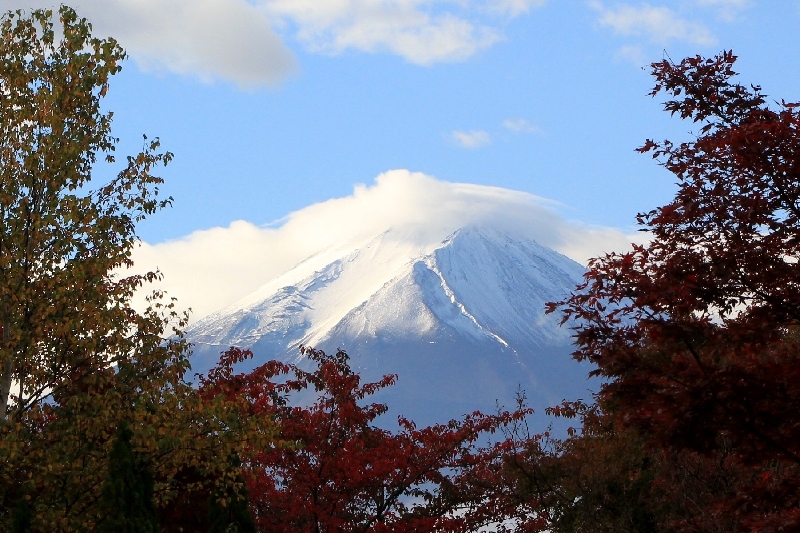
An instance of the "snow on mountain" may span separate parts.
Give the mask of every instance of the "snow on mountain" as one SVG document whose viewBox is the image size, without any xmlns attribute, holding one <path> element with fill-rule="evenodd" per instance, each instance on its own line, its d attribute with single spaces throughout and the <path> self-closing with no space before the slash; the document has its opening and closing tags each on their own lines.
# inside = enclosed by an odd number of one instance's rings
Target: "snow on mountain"
<svg viewBox="0 0 800 533">
<path fill-rule="evenodd" d="M 275 358 L 303 365 L 297 347 L 302 344 L 333 351 L 339 346 L 351 354 L 351 365 L 367 380 L 376 380 L 385 374 L 399 374 L 398 384 L 375 397 L 390 404 L 391 414 L 403 414 L 423 423 L 447 420 L 477 409 L 493 412 L 498 402 L 510 408 L 520 387 L 537 410 L 566 398 L 587 397 L 586 368 L 570 360 L 569 330 L 558 326 L 558 316 L 544 316 L 544 303 L 563 298 L 581 279 L 584 267 L 520 234 L 515 234 L 485 225 L 464 227 L 444 238 L 427 228 L 393 228 L 369 239 L 345 244 L 315 254 L 240 301 L 197 322 L 188 329 L 187 336 L 195 345 L 193 368 L 203 372 L 217 360 L 219 352 L 232 345 L 252 349 L 256 356 L 250 366 Z"/>
</svg>

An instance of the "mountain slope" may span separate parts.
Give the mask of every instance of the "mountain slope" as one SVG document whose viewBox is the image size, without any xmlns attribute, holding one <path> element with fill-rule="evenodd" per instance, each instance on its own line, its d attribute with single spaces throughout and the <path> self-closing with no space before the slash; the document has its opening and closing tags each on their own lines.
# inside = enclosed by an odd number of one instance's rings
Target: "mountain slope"
<svg viewBox="0 0 800 533">
<path fill-rule="evenodd" d="M 493 411 L 497 401 L 510 407 L 518 388 L 524 389 L 533 407 L 540 409 L 567 397 L 586 396 L 586 369 L 569 359 L 569 332 L 557 325 L 557 317 L 544 315 L 544 303 L 562 298 L 580 281 L 584 268 L 573 261 L 522 236 L 515 236 L 487 227 L 464 227 L 440 242 L 421 242 L 406 231 L 390 230 L 361 245 L 330 250 L 312 257 L 236 304 L 203 319 L 188 329 L 187 336 L 195 345 L 194 369 L 203 371 L 214 363 L 220 351 L 232 345 L 254 350 L 256 363 L 275 358 L 302 364 L 296 347 L 302 344 L 332 351 L 341 346 L 351 355 L 353 367 L 367 380 L 377 380 L 382 374 L 398 373 L 399 383 L 376 398 L 389 404 L 393 414 L 403 413 L 421 422 L 443 421 L 477 409 Z"/>
</svg>

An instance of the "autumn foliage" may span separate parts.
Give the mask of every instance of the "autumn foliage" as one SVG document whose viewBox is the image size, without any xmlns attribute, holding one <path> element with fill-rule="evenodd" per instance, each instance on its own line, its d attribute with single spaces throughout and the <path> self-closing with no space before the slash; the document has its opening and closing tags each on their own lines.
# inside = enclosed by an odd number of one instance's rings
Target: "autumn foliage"
<svg viewBox="0 0 800 533">
<path fill-rule="evenodd" d="M 651 95 L 669 94 L 664 110 L 695 123 L 699 129 L 695 140 L 678 144 L 648 140 L 639 151 L 649 153 L 678 178 L 678 192 L 671 203 L 638 217 L 651 240 L 627 253 L 607 255 L 592 262 L 584 284 L 561 307 L 566 318 L 577 319 L 575 358 L 592 361 L 606 381 L 598 397 L 610 433 L 635 435 L 650 458 L 653 496 L 659 492 L 661 528 L 686 531 L 786 531 L 800 528 L 800 354 L 798 347 L 800 312 L 800 119 L 797 104 L 781 101 L 769 106 L 759 87 L 734 83 L 734 54 L 727 52 L 710 59 L 692 57 L 677 63 L 667 60 L 652 65 L 656 83 Z"/>
<path fill-rule="evenodd" d="M 370 396 L 395 382 L 396 376 L 365 384 L 349 366 L 347 354 L 302 348 L 303 365 L 270 361 L 245 374 L 234 367 L 252 354 L 232 347 L 209 374 L 189 383 L 189 350 L 180 331 L 187 321 L 158 290 L 141 312 L 130 304 L 135 291 L 159 277 L 158 273 L 124 276 L 136 238 L 135 225 L 171 202 L 157 196 L 162 179 L 153 172 L 173 158 L 154 139 L 117 169 L 116 176 L 93 190 L 92 173 L 101 163 L 116 164 L 110 113 L 102 113 L 100 103 L 126 55 L 113 39 L 93 39 L 90 24 L 62 5 L 57 32 L 50 11 L 10 12 L 0 19 L 0 433 L 0 531 L 468 532 L 800 531 L 800 126 L 799 103 L 769 102 L 758 87 L 734 83 L 733 53 L 653 63 L 654 96 L 666 93 L 665 111 L 694 123 L 699 130 L 690 142 L 648 141 L 641 148 L 677 177 L 678 191 L 671 203 L 638 216 L 649 242 L 593 260 L 583 284 L 566 300 L 549 305 L 575 327 L 576 359 L 591 361 L 604 382 L 592 403 L 566 401 L 549 412 L 575 422 L 567 436 L 527 427 L 530 412 L 521 401 L 514 412 L 478 413 L 422 429 L 406 418 L 386 421 L 387 405 L 370 403 Z"/>
<path fill-rule="evenodd" d="M 301 352 L 314 367 L 313 372 L 273 360 L 246 374 L 233 374 L 232 365 L 253 354 L 233 348 L 224 355 L 220 364 L 201 384 L 201 394 L 247 400 L 246 415 L 275 421 L 284 445 L 250 449 L 243 456 L 251 507 L 260 532 L 359 532 L 470 531 L 496 520 L 497 510 L 491 497 L 498 488 L 487 478 L 487 466 L 498 465 L 505 448 L 503 442 L 490 445 L 486 436 L 523 419 L 530 412 L 525 409 L 493 415 L 474 413 L 459 421 L 422 428 L 401 416 L 395 431 L 376 426 L 376 419 L 388 410 L 385 404 L 365 403 L 374 392 L 393 384 L 397 376 L 386 376 L 379 382 L 361 384 L 360 377 L 349 368 L 347 353 L 339 351 L 332 356 L 306 347 Z M 303 393 L 309 405 L 301 405 Z"/>
<path fill-rule="evenodd" d="M 170 152 L 159 152 L 159 141 L 144 139 L 142 151 L 117 164 L 110 114 L 100 109 L 112 76 L 119 71 L 126 54 L 114 40 L 93 38 L 89 23 L 63 5 L 54 19 L 52 11 L 10 12 L 0 17 L 0 531 L 91 531 L 135 523 L 137 531 L 152 526 L 152 511 L 167 506 L 188 489 L 214 494 L 221 485 L 235 490 L 236 469 L 227 459 L 246 442 L 274 440 L 271 428 L 250 428 L 247 420 L 227 419 L 228 405 L 202 402 L 184 376 L 188 368 L 188 346 L 180 334 L 186 317 L 175 312 L 174 303 L 157 290 L 150 295 L 145 311 L 132 306 L 133 293 L 160 277 L 156 272 L 125 276 L 137 238 L 135 224 L 169 204 L 171 199 L 159 197 L 157 169 L 170 162 Z M 128 500 L 131 493 L 144 500 L 130 513 L 150 512 L 149 518 L 122 516 L 128 508 L 108 502 Z M 198 479 L 185 483 L 179 474 L 189 468 L 202 474 Z M 98 185 L 94 175 L 105 171 L 110 178 Z M 114 442 L 121 431 L 125 442 Z"/>
</svg>

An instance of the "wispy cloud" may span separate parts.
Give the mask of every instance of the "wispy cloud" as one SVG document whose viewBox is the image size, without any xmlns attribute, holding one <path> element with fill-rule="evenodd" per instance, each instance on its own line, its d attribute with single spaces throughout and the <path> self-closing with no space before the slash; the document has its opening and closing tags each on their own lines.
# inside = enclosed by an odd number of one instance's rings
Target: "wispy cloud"
<svg viewBox="0 0 800 533">
<path fill-rule="evenodd" d="M 683 18 L 676 12 L 669 8 L 661 6 L 620 4 L 610 8 L 605 8 L 599 1 L 592 4 L 599 12 L 599 25 L 612 29 L 616 34 L 631 36 L 642 36 L 654 42 L 662 44 L 672 41 L 681 41 L 704 45 L 714 44 L 716 40 L 710 31 L 702 24 Z"/>
<path fill-rule="evenodd" d="M 698 4 L 704 6 L 711 6 L 723 8 L 742 9 L 748 6 L 751 2 L 751 0 L 697 0 Z"/>
<path fill-rule="evenodd" d="M 541 134 L 545 132 L 538 126 L 531 124 L 527 120 L 520 118 L 510 118 L 503 121 L 503 126 L 507 129 L 515 133 L 532 133 Z"/>
<path fill-rule="evenodd" d="M 699 5 L 705 7 L 715 8 L 723 19 L 730 21 L 735 20 L 741 12 L 750 6 L 752 0 L 697 0 Z"/>
<path fill-rule="evenodd" d="M 427 65 L 438 62 L 463 60 L 501 40 L 501 36 L 498 30 L 442 9 L 450 2 L 439 0 L 263 0 L 263 8 L 273 17 L 297 25 L 297 38 L 312 51 L 335 54 L 351 49 L 369 52 L 388 51 L 416 64 Z"/>
<path fill-rule="evenodd" d="M 641 46 L 633 45 L 627 45 L 619 48 L 615 54 L 615 58 L 621 61 L 628 62 L 640 67 L 644 66 L 649 63 L 646 54 Z"/>
<path fill-rule="evenodd" d="M 641 235 L 627 235 L 613 228 L 591 227 L 563 219 L 552 207 L 554 203 L 527 193 L 489 186 L 444 182 L 421 173 L 396 170 L 379 175 L 373 185 L 357 185 L 349 196 L 321 202 L 292 213 L 277 227 L 258 227 L 246 221 L 233 222 L 230 226 L 198 231 L 181 239 L 158 244 L 143 243 L 132 255 L 138 271 L 160 268 L 165 277 L 160 286 L 177 298 L 180 304 L 194 309 L 193 319 L 198 319 L 240 299 L 312 255 L 321 253 L 333 246 L 365 242 L 391 228 L 404 230 L 419 243 L 442 238 L 465 225 L 488 223 L 528 237 L 585 264 L 588 258 L 607 252 L 626 249 L 632 240 L 641 240 Z"/>
<path fill-rule="evenodd" d="M 461 147 L 472 149 L 480 147 L 491 143 L 491 137 L 486 131 L 480 130 L 473 130 L 468 132 L 462 131 L 453 131 L 451 134 L 451 138 Z"/>
<path fill-rule="evenodd" d="M 508 16 L 515 17 L 528 12 L 533 8 L 540 7 L 546 4 L 547 0 L 489 0 L 487 3 L 487 7 L 489 11 L 501 14 Z"/>
</svg>

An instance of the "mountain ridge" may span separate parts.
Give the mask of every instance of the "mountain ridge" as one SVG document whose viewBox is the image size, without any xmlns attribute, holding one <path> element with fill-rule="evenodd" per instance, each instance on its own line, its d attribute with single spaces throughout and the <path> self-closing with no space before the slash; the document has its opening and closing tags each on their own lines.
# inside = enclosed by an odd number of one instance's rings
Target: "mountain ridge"
<svg viewBox="0 0 800 533">
<path fill-rule="evenodd" d="M 580 282 L 584 267 L 522 235 L 512 235 L 487 226 L 468 225 L 437 242 L 416 242 L 404 228 L 387 230 L 360 245 L 351 243 L 317 255 L 269 282 L 246 298 L 191 325 L 186 337 L 195 344 L 194 368 L 209 368 L 221 351 L 231 345 L 251 349 L 257 355 L 252 365 L 274 358 L 303 365 L 297 346 L 301 344 L 332 351 L 341 347 L 350 353 L 353 366 L 367 380 L 376 381 L 384 374 L 399 374 L 398 384 L 381 397 L 415 419 L 441 421 L 478 409 L 494 408 L 496 399 L 509 406 L 518 387 L 523 387 L 539 409 L 585 390 L 586 369 L 570 359 L 569 331 L 559 327 L 557 317 L 544 315 L 544 303 L 562 298 Z"/>
</svg>

